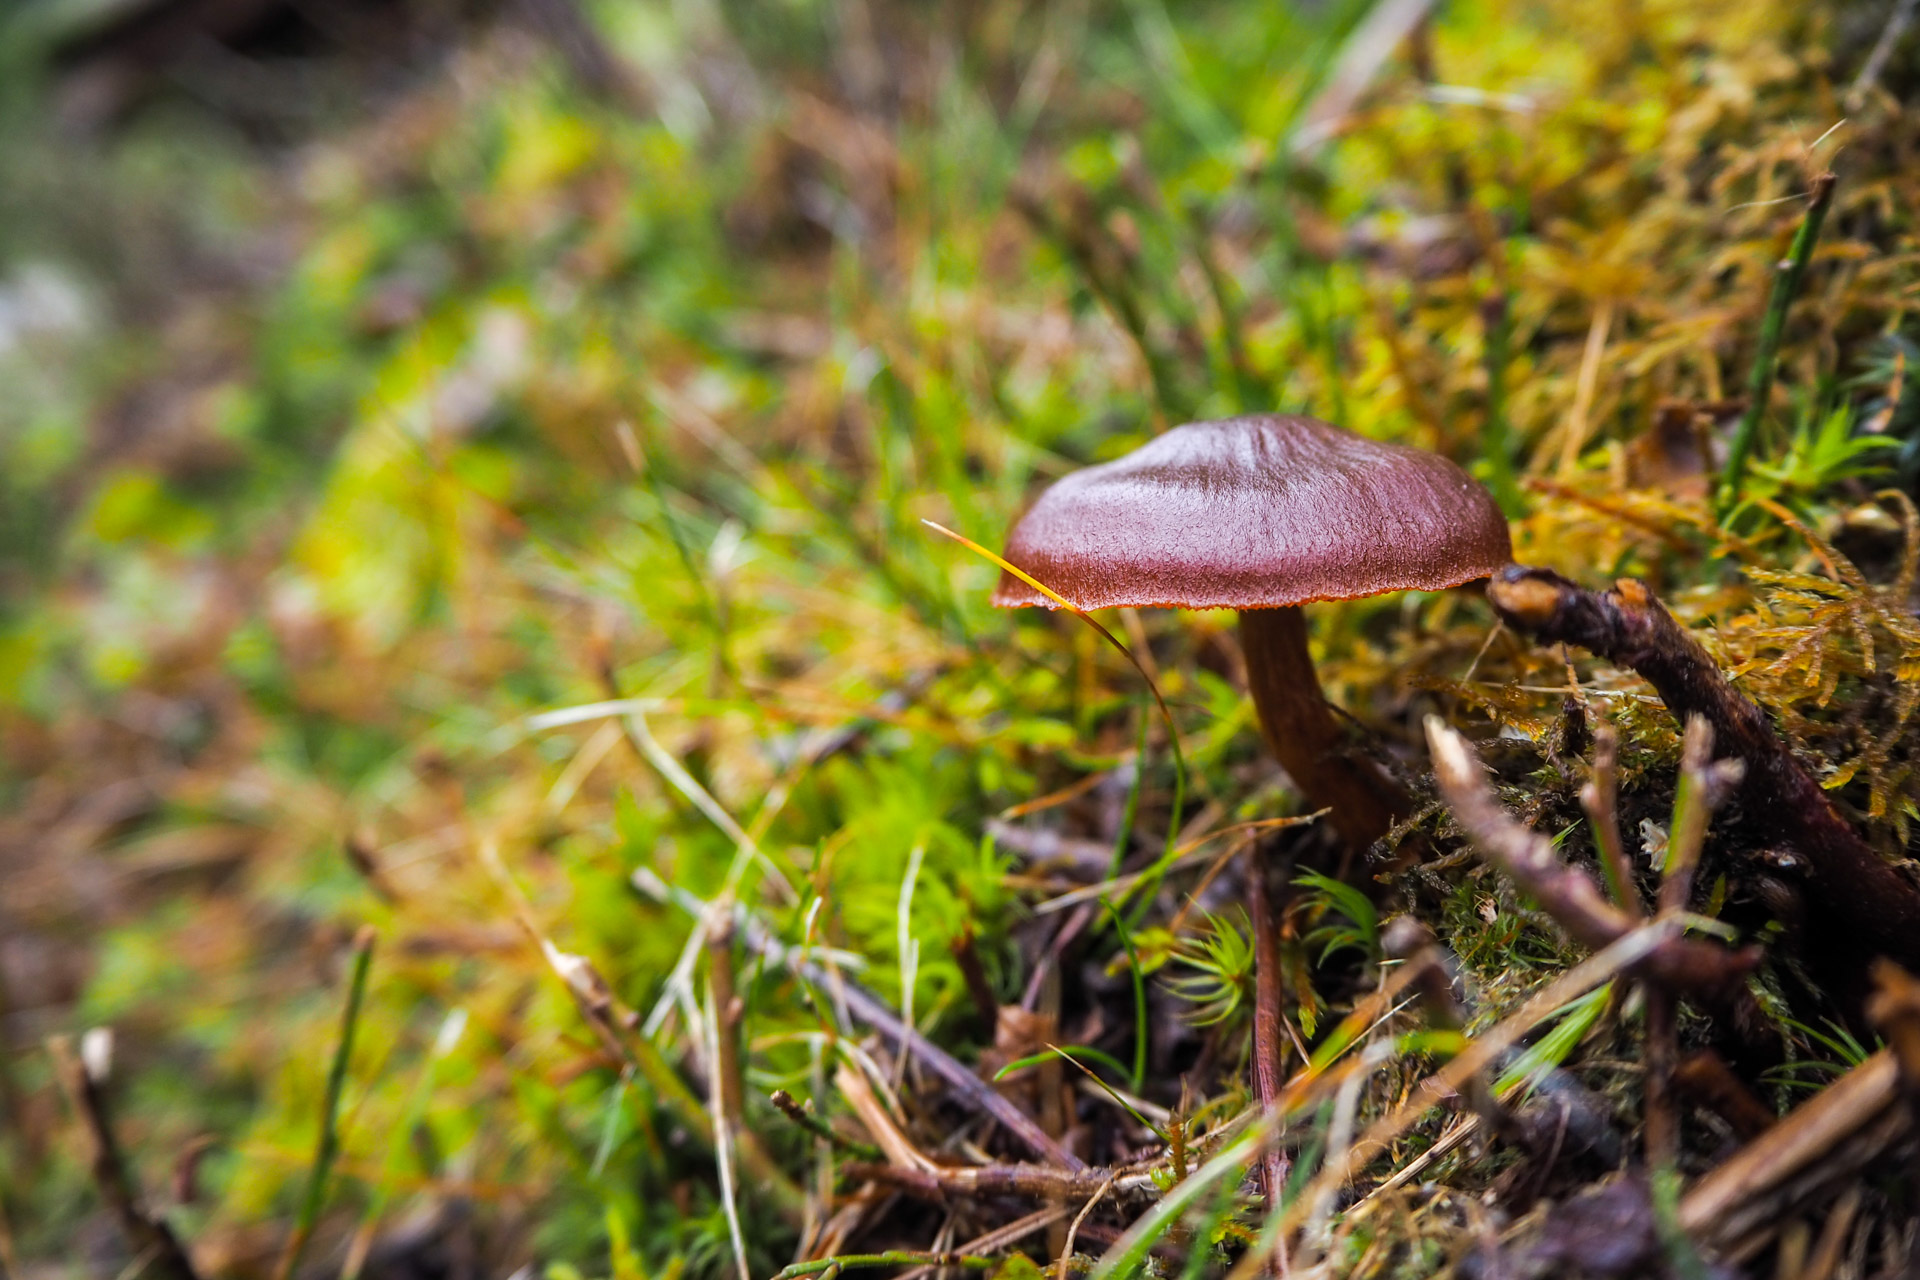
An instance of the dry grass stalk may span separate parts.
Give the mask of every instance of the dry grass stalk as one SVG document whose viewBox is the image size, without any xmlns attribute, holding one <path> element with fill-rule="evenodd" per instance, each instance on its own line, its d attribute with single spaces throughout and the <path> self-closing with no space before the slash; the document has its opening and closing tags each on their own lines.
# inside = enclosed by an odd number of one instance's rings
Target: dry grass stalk
<svg viewBox="0 0 1920 1280">
<path fill-rule="evenodd" d="M 651 1086 L 662 1103 L 706 1146 L 715 1147 L 717 1136 L 710 1116 L 658 1047 L 640 1031 L 638 1014 L 622 1005 L 588 957 L 561 951 L 538 926 L 530 904 L 500 857 L 497 847 L 491 839 L 480 842 L 479 859 L 513 906 L 516 920 L 569 992 L 577 1008 L 611 1060 L 630 1066 Z M 804 1219 L 805 1197 L 750 1129 L 739 1129 L 737 1148 L 743 1166 L 785 1219 L 797 1226 Z"/>
<path fill-rule="evenodd" d="M 1757 1254 L 1794 1212 L 1835 1194 L 1912 1131 L 1912 1115 L 1902 1100 L 1901 1070 L 1891 1051 L 1882 1049 L 1781 1119 L 1773 1128 L 1701 1179 L 1680 1201 L 1678 1223 L 1697 1242 L 1739 1261 Z"/>
</svg>

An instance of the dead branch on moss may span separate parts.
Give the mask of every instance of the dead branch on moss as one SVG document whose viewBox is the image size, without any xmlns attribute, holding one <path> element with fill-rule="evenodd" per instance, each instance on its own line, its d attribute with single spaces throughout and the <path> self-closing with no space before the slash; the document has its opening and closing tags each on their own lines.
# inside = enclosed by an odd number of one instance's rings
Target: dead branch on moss
<svg viewBox="0 0 1920 1280">
<path fill-rule="evenodd" d="M 1591 878 L 1560 861 L 1548 838 L 1513 820 L 1500 805 L 1466 739 L 1435 717 L 1428 717 L 1427 730 L 1437 781 L 1458 823 L 1482 854 L 1501 868 L 1577 942 L 1597 952 L 1632 933 L 1639 923 L 1604 897 Z M 1692 938 L 1676 937 L 1664 941 L 1631 970 L 1674 991 L 1722 1001 L 1735 996 L 1743 979 L 1759 963 L 1758 948 L 1734 950 Z"/>
<path fill-rule="evenodd" d="M 879 1160 L 882 1155 L 878 1148 L 851 1139 L 841 1134 L 813 1113 L 811 1103 L 803 1104 L 797 1100 L 785 1089 L 777 1089 L 769 1095 L 768 1101 L 797 1126 L 834 1147 L 863 1160 Z"/>
<path fill-rule="evenodd" d="M 56 1037 L 47 1042 L 59 1081 L 82 1122 L 87 1141 L 88 1162 L 93 1182 L 115 1216 L 140 1269 L 157 1280 L 198 1280 L 196 1271 L 186 1251 L 166 1220 L 148 1207 L 123 1154 L 113 1129 L 102 1087 L 106 1071 L 103 1066 L 90 1067 L 66 1037 Z"/>
<path fill-rule="evenodd" d="M 1153 1174 L 1166 1163 L 1159 1159 L 1123 1168 L 1081 1168 L 1070 1170 L 1039 1164 L 994 1164 L 962 1166 L 942 1164 L 920 1150 L 899 1126 L 862 1073 L 844 1064 L 835 1074 L 835 1087 L 885 1156 L 884 1161 L 857 1161 L 841 1165 L 840 1173 L 849 1179 L 886 1185 L 915 1198 L 943 1205 L 952 1197 L 1021 1196 L 1046 1200 L 1083 1199 L 1106 1190 L 1123 1200 L 1153 1200 L 1161 1193 Z"/>
<path fill-rule="evenodd" d="M 1823 787 L 1772 728 L 1761 708 L 1734 688 L 1709 655 L 1641 581 L 1623 579 L 1607 592 L 1591 592 L 1550 570 L 1514 565 L 1502 570 L 1488 586 L 1487 597 L 1506 624 L 1540 641 L 1574 643 L 1647 679 L 1676 717 L 1701 716 L 1711 725 L 1720 749 L 1746 766 L 1738 794 L 1749 815 L 1762 819 L 1805 859 L 1810 902 L 1826 919 L 1824 932 L 1846 953 L 1884 954 L 1909 967 L 1920 967 L 1920 890 L 1876 854 L 1846 822 Z"/>
</svg>

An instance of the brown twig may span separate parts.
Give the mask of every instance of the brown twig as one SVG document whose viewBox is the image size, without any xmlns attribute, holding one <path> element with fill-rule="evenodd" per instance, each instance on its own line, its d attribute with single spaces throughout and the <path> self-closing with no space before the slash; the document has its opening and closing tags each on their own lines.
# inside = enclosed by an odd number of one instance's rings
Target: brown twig
<svg viewBox="0 0 1920 1280">
<path fill-rule="evenodd" d="M 972 927 L 968 924 L 951 944 L 951 952 L 960 970 L 974 1008 L 982 1032 L 989 1037 L 994 1034 L 998 1024 L 999 1012 L 998 1000 L 980 958 Z"/>
<path fill-rule="evenodd" d="M 1744 763 L 1736 759 L 1712 761 L 1714 730 L 1704 716 L 1689 714 L 1683 736 L 1681 764 L 1658 902 L 1663 913 L 1682 912 L 1688 908 L 1709 818 L 1739 782 L 1744 773 Z"/>
<path fill-rule="evenodd" d="M 796 1125 L 835 1147 L 864 1160 L 877 1160 L 883 1157 L 880 1150 L 870 1144 L 858 1142 L 839 1133 L 812 1111 L 810 1103 L 804 1105 L 798 1101 L 785 1089 L 778 1089 L 769 1096 L 769 1101 Z"/>
<path fill-rule="evenodd" d="M 1265 863 L 1257 843 L 1249 847 L 1247 869 L 1249 903 L 1255 938 L 1255 992 L 1251 1073 L 1255 1100 L 1263 1113 L 1271 1111 L 1284 1089 L 1283 1059 L 1286 1047 L 1281 1028 L 1284 996 L 1279 939 L 1279 922 L 1269 902 Z M 1271 1144 L 1262 1156 L 1263 1183 L 1268 1207 L 1278 1206 L 1286 1184 L 1289 1164 L 1286 1151 L 1278 1144 Z"/>
<path fill-rule="evenodd" d="M 1513 565 L 1494 575 L 1486 595 L 1506 624 L 1541 641 L 1574 643 L 1645 678 L 1677 717 L 1702 716 L 1711 726 L 1720 750 L 1746 766 L 1738 794 L 1749 814 L 1764 815 L 1776 834 L 1805 858 L 1809 904 L 1818 917 L 1815 946 L 1850 959 L 1882 953 L 1909 967 L 1920 968 L 1920 890 L 1877 855 L 1844 820 L 1826 791 L 1771 727 L 1761 709 L 1732 686 L 1705 650 L 1639 580 L 1622 579 L 1608 592 L 1591 592 L 1549 570 Z"/>
<path fill-rule="evenodd" d="M 981 1254 L 992 1253 L 1054 1224 L 1067 1217 L 1069 1211 L 1068 1207 L 1056 1205 L 1038 1210 L 1012 1222 L 984 1233 L 958 1247 L 957 1252 L 969 1254 Z M 940 1269 L 932 1265 L 921 1265 L 898 1276 L 894 1280 L 923 1280 Z"/>
<path fill-rule="evenodd" d="M 158 1280 L 198 1280 L 188 1253 L 163 1217 L 148 1208 L 115 1136 L 102 1088 L 104 1080 L 95 1076 L 66 1037 L 55 1037 L 47 1043 L 62 1087 L 83 1124 L 87 1139 L 89 1169 L 92 1180 L 118 1221 L 133 1256 L 143 1264 L 143 1273 Z"/>
<path fill-rule="evenodd" d="M 1059 1257 L 1055 1272 L 1056 1280 L 1066 1280 L 1074 1254 L 1076 1238 L 1081 1228 L 1093 1211 L 1111 1188 L 1117 1175 L 1110 1175 L 1106 1182 L 1086 1201 L 1070 1224 Z"/>
<path fill-rule="evenodd" d="M 1655 983 L 1645 987 L 1646 1017 L 1646 1036 L 1644 1050 L 1644 1103 L 1643 1112 L 1644 1146 L 1647 1165 L 1654 1169 L 1671 1169 L 1678 1158 L 1680 1146 L 1679 1114 L 1674 1095 L 1673 1078 L 1677 1053 L 1677 1001 L 1673 994 Z"/>
<path fill-rule="evenodd" d="M 914 1167 L 893 1163 L 848 1162 L 840 1170 L 848 1179 L 880 1181 L 916 1198 L 942 1204 L 955 1195 L 974 1197 L 1013 1196 L 1048 1199 L 1081 1199 L 1109 1187 L 1114 1197 L 1136 1201 L 1157 1199 L 1160 1193 L 1149 1169 L 1121 1169 L 1089 1167 L 1071 1171 L 1037 1164 L 1002 1164 L 954 1168 L 930 1163 Z"/>
<path fill-rule="evenodd" d="M 1514 821 L 1500 805 L 1467 741 L 1437 717 L 1428 717 L 1426 726 L 1437 781 L 1456 821 L 1483 855 L 1500 867 L 1576 941 L 1596 952 L 1624 937 L 1636 927 L 1636 922 L 1604 897 L 1589 877 L 1559 861 L 1549 839 Z M 1673 991 L 1696 993 L 1712 1000 L 1733 997 L 1761 957 L 1757 947 L 1734 950 L 1692 938 L 1677 937 L 1666 940 L 1630 971 L 1661 983 Z"/>
<path fill-rule="evenodd" d="M 1909 1112 L 1920 1115 L 1920 980 L 1897 965 L 1883 959 L 1875 964 L 1873 972 L 1875 990 L 1867 1002 L 1865 1011 L 1868 1019 L 1884 1038 L 1899 1067 Z M 1913 1151 L 1908 1158 L 1910 1175 L 1920 1174 L 1920 1151 Z"/>
<path fill-rule="evenodd" d="M 1910 1089 L 1920 1096 L 1920 981 L 1898 966 L 1883 960 L 1874 967 L 1876 990 L 1866 1006 L 1869 1018 L 1885 1038 L 1899 1064 Z"/>
<path fill-rule="evenodd" d="M 1686 911 L 1710 813 L 1738 781 L 1745 768 L 1739 760 L 1712 761 L 1713 729 L 1704 717 L 1689 715 L 1684 732 L 1680 773 L 1658 897 L 1663 915 Z M 1678 1158 L 1680 1147 L 1680 1118 L 1674 1094 L 1673 1076 L 1677 1059 L 1677 1002 L 1672 992 L 1651 984 L 1646 990 L 1645 1107 L 1645 1151 L 1651 1168 L 1670 1168 Z"/>
</svg>

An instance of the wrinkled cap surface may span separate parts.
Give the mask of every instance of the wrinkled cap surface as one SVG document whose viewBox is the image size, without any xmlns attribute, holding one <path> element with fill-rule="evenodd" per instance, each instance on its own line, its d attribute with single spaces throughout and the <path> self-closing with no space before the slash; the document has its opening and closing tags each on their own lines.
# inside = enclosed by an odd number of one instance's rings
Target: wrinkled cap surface
<svg viewBox="0 0 1920 1280">
<path fill-rule="evenodd" d="M 1439 590 L 1489 575 L 1512 560 L 1507 524 L 1489 492 L 1449 460 L 1416 448 L 1374 442 L 1308 416 L 1258 415 L 1179 426 L 1120 459 L 1071 474 L 1049 488 L 1013 529 L 1004 557 L 1082 609 L 1137 605 L 1242 609 L 1361 597 L 1403 589 Z M 992 602 L 1002 607 L 1053 604 L 1015 576 L 1003 573 Z"/>
</svg>

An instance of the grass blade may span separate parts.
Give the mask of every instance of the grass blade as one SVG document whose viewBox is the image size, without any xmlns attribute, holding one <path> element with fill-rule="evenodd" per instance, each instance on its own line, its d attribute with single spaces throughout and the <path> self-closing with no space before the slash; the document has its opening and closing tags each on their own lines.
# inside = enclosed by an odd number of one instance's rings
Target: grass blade
<svg viewBox="0 0 1920 1280">
<path fill-rule="evenodd" d="M 320 1119 L 320 1132 L 294 1231 L 286 1243 L 275 1271 L 276 1280 L 287 1280 L 294 1273 L 314 1229 L 324 1200 L 328 1180 L 339 1151 L 338 1114 L 358 1021 L 362 1009 L 376 933 L 370 925 L 361 927 L 354 940 L 351 974 L 339 1041 L 328 1075 Z"/>
<path fill-rule="evenodd" d="M 1778 353 L 1789 308 L 1798 291 L 1831 201 L 1837 178 L 1830 170 L 1816 177 L 1804 218 L 1786 259 L 1777 268 L 1748 385 L 1748 403 L 1734 435 L 1724 471 L 1718 505 L 1722 517 L 1740 501 L 1748 458 L 1773 386 Z"/>
</svg>

